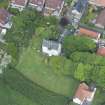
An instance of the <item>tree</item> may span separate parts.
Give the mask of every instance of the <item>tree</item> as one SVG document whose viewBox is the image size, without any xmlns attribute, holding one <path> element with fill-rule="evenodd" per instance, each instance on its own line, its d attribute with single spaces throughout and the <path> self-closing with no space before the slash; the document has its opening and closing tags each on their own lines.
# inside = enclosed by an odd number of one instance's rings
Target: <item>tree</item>
<svg viewBox="0 0 105 105">
<path fill-rule="evenodd" d="M 86 37 L 76 36 L 67 36 L 66 38 L 65 36 L 63 47 L 65 52 L 67 56 L 70 56 L 70 54 L 76 51 L 88 52 L 92 52 L 96 47 L 96 44 L 90 39 Z"/>
</svg>

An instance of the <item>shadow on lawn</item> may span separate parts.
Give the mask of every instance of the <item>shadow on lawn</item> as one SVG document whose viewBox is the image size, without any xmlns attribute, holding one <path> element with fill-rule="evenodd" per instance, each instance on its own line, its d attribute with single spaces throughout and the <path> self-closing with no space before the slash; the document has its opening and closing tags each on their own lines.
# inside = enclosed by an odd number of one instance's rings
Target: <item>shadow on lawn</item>
<svg viewBox="0 0 105 105">
<path fill-rule="evenodd" d="M 34 83 L 28 79 L 15 69 L 11 67 L 4 73 L 3 78 L 3 82 L 4 82 L 12 89 L 22 94 L 34 102 L 39 104 L 40 105 L 63 105 L 67 102 L 68 98 L 68 97 L 55 93 L 46 89 L 41 87 L 38 85 Z"/>
</svg>

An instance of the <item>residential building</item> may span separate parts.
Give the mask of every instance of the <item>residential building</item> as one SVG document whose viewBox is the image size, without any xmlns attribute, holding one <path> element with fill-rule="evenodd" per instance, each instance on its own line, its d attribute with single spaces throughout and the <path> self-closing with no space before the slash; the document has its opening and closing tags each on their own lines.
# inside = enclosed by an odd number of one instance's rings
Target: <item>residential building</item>
<svg viewBox="0 0 105 105">
<path fill-rule="evenodd" d="M 98 32 L 93 30 L 88 29 L 83 27 L 79 27 L 78 34 L 79 35 L 89 37 L 91 38 L 96 42 L 100 39 L 101 33 Z"/>
<path fill-rule="evenodd" d="M 64 4 L 64 0 L 46 0 L 45 3 L 44 11 L 44 15 L 48 16 L 49 15 L 58 16 L 59 17 L 62 11 Z"/>
<path fill-rule="evenodd" d="M 96 26 L 100 28 L 105 28 L 105 9 L 101 11 L 101 12 L 96 19 L 95 27 Z"/>
<path fill-rule="evenodd" d="M 19 10 L 20 11 L 21 11 L 27 6 L 28 0 L 11 0 L 10 2 L 10 6 L 11 8 L 15 8 Z"/>
<path fill-rule="evenodd" d="M 89 87 L 86 83 L 81 83 L 77 89 L 77 90 L 73 99 L 73 102 L 78 104 L 81 105 L 90 105 L 90 104 L 92 101 L 94 97 L 96 91 L 96 87 L 92 86 L 93 87 Z"/>
<path fill-rule="evenodd" d="M 89 0 L 89 3 L 93 5 L 101 7 L 105 7 L 105 0 Z"/>
<path fill-rule="evenodd" d="M 38 10 L 38 11 L 42 11 L 44 7 L 45 1 L 46 0 L 30 0 L 29 2 L 29 6 Z"/>
<path fill-rule="evenodd" d="M 6 10 L 4 9 L 0 9 L 0 27 L 10 29 L 12 25 L 11 18 L 12 15 Z"/>
<path fill-rule="evenodd" d="M 60 55 L 61 51 L 61 44 L 58 42 L 50 40 L 45 40 L 44 38 L 42 45 L 42 52 L 50 56 L 56 56 Z"/>
<path fill-rule="evenodd" d="M 85 12 L 87 8 L 88 4 L 88 0 L 78 0 L 75 4 L 72 10 L 72 14 L 74 19 L 74 22 L 78 22 L 81 18 Z"/>
</svg>

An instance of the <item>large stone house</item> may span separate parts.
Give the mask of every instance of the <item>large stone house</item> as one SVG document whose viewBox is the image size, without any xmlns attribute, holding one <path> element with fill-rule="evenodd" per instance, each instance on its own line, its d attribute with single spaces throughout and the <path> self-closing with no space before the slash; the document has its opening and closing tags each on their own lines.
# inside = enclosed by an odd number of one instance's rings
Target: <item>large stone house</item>
<svg viewBox="0 0 105 105">
<path fill-rule="evenodd" d="M 10 2 L 10 6 L 11 8 L 15 8 L 19 10 L 20 11 L 21 11 L 27 6 L 28 0 L 11 0 Z"/>
<path fill-rule="evenodd" d="M 0 9 L 0 27 L 10 29 L 12 25 L 11 19 L 12 15 L 6 10 L 4 9 Z"/>
<path fill-rule="evenodd" d="M 55 41 L 49 40 L 45 40 L 44 38 L 42 45 L 42 52 L 50 56 L 56 56 L 60 55 L 61 51 L 61 44 Z"/>
</svg>

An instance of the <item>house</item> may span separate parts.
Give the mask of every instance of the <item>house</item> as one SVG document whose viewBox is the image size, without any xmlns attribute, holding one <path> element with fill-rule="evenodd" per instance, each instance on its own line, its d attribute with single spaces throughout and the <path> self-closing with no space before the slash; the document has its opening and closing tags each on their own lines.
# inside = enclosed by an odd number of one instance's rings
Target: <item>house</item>
<svg viewBox="0 0 105 105">
<path fill-rule="evenodd" d="M 101 7 L 105 7 L 105 0 L 89 0 L 89 3 L 93 5 Z"/>
<path fill-rule="evenodd" d="M 98 41 L 97 46 L 98 44 L 97 51 L 97 55 L 104 56 L 105 56 L 105 40 L 102 39 Z"/>
<path fill-rule="evenodd" d="M 36 10 L 41 11 L 42 11 L 45 3 L 45 0 L 30 0 L 29 2 L 29 6 L 36 9 Z"/>
<path fill-rule="evenodd" d="M 93 86 L 91 86 L 89 87 L 86 83 L 82 82 L 84 83 L 81 83 L 77 89 L 77 90 L 73 99 L 73 102 L 78 104 L 81 105 L 90 105 L 90 104 L 92 101 L 94 97 L 96 90 L 97 89 Z"/>
<path fill-rule="evenodd" d="M 11 8 L 15 8 L 19 10 L 20 11 L 21 11 L 27 6 L 28 0 L 11 0 L 10 2 L 10 6 Z"/>
<path fill-rule="evenodd" d="M 88 4 L 88 0 L 78 0 L 75 4 L 72 10 L 72 14 L 74 19 L 74 21 L 79 21 L 85 12 L 87 8 Z"/>
<path fill-rule="evenodd" d="M 81 27 L 79 27 L 78 34 L 82 36 L 90 37 L 91 38 L 95 41 L 98 41 L 100 39 L 101 33 L 97 32 L 98 31 L 91 30 L 87 28 Z"/>
<path fill-rule="evenodd" d="M 101 12 L 96 19 L 95 27 L 96 26 L 100 28 L 105 28 L 105 9 L 101 11 Z"/>
<path fill-rule="evenodd" d="M 44 13 L 45 17 L 46 16 L 50 15 L 59 17 L 62 11 L 64 4 L 64 0 L 46 0 L 45 2 Z"/>
<path fill-rule="evenodd" d="M 6 10 L 4 9 L 0 9 L 0 27 L 10 29 L 12 25 L 11 18 L 12 15 Z"/>
<path fill-rule="evenodd" d="M 61 44 L 55 41 L 49 40 L 45 40 L 44 38 L 42 45 L 42 52 L 49 55 L 50 56 L 56 56 L 60 55 L 61 51 Z"/>
</svg>

